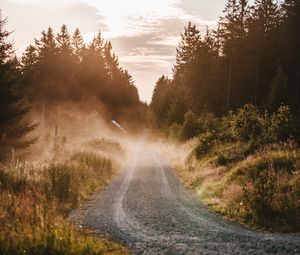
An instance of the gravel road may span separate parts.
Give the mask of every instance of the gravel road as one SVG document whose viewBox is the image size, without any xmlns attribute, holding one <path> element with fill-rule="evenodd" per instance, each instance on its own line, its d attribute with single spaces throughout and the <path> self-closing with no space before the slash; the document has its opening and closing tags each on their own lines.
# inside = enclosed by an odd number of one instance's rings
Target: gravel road
<svg viewBox="0 0 300 255">
<path fill-rule="evenodd" d="M 225 220 L 220 216 L 210 211 L 196 199 L 194 195 L 185 190 L 181 185 L 162 157 L 155 152 L 152 148 L 144 143 L 139 143 L 130 154 L 121 174 L 111 185 L 102 192 L 95 196 L 93 200 L 79 211 L 75 212 L 71 217 L 77 223 L 103 234 L 108 234 L 114 239 L 125 245 L 134 254 L 246 254 L 300 254 L 300 235 L 288 235 L 257 232 Z"/>
</svg>

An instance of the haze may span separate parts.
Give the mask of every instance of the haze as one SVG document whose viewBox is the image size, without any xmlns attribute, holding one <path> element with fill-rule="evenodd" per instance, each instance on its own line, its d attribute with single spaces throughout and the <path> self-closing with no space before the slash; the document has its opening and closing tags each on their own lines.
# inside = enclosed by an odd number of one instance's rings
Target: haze
<svg viewBox="0 0 300 255">
<path fill-rule="evenodd" d="M 119 57 L 121 65 L 128 70 L 134 78 L 141 100 L 150 102 L 153 88 L 159 76 L 163 74 L 170 75 L 179 38 L 184 26 L 191 20 L 204 30 L 206 26 L 211 27 L 215 25 L 225 5 L 226 0 L 153 0 L 149 1 L 133 0 L 124 1 L 116 0 L 61 0 L 57 1 L 43 0 L 0 0 L 0 6 L 3 16 L 8 18 L 7 29 L 14 32 L 11 36 L 19 56 L 29 44 L 34 42 L 34 38 L 40 38 L 40 32 L 50 26 L 57 32 L 62 24 L 66 24 L 72 34 L 77 26 L 84 35 L 86 42 L 90 41 L 96 32 L 100 29 L 104 38 L 112 41 L 114 50 Z"/>
</svg>

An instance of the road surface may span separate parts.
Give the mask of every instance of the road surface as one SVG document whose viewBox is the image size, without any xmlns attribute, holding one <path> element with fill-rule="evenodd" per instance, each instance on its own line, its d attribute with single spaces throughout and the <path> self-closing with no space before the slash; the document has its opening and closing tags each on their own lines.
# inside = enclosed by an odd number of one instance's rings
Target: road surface
<svg viewBox="0 0 300 255">
<path fill-rule="evenodd" d="M 82 225 L 103 234 L 108 234 L 114 239 L 125 245 L 134 254 L 254 254 L 300 254 L 300 235 L 285 235 L 257 232 L 225 220 L 220 216 L 210 211 L 191 194 L 182 187 L 174 174 L 160 155 L 155 152 L 152 148 L 144 143 L 139 143 L 130 154 L 121 174 L 108 188 L 99 194 L 85 207 L 81 211 L 75 212 L 72 218 L 81 222 Z"/>
</svg>

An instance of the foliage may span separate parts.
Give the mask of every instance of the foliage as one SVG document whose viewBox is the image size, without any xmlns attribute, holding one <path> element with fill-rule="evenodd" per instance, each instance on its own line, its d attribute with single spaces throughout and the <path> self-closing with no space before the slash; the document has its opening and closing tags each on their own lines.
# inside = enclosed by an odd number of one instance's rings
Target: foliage
<svg viewBox="0 0 300 255">
<path fill-rule="evenodd" d="M 278 109 L 271 117 L 269 130 L 271 139 L 275 142 L 282 142 L 286 141 L 291 138 L 294 133 L 293 120 L 293 118 L 289 107 L 285 106 L 280 106 Z"/>
<path fill-rule="evenodd" d="M 184 122 L 182 126 L 182 137 L 184 140 L 188 140 L 194 137 L 198 134 L 198 121 L 196 115 L 192 112 L 191 111 L 185 114 L 185 118 Z"/>
<path fill-rule="evenodd" d="M 212 133 L 208 132 L 199 136 L 198 140 L 198 144 L 195 148 L 195 154 L 197 159 L 201 159 L 201 157 L 205 155 L 210 150 L 214 143 L 214 136 Z"/>
<path fill-rule="evenodd" d="M 79 29 L 76 29 L 73 35 L 70 35 L 66 25 L 63 25 L 59 33 L 56 35 L 51 27 L 41 33 L 41 38 L 35 41 L 33 45 L 28 46 L 21 60 L 21 68 L 22 72 L 21 79 L 22 86 L 27 90 L 33 109 L 37 112 L 43 114 L 43 118 L 46 124 L 50 122 L 54 104 L 59 105 L 69 102 L 73 107 L 79 106 L 85 111 L 90 112 L 93 110 L 101 113 L 103 119 L 109 121 L 113 119 L 124 120 L 128 118 L 135 121 L 141 118 L 139 110 L 144 110 L 144 106 L 140 103 L 137 89 L 134 85 L 133 80 L 128 71 L 121 68 L 117 57 L 113 52 L 111 43 L 103 39 L 100 31 L 95 35 L 93 39 L 89 44 L 85 44 Z"/>
<path fill-rule="evenodd" d="M 299 2 L 294 0 L 276 1 L 242 1 L 228 0 L 224 10 L 224 15 L 219 19 L 218 29 L 207 29 L 206 33 L 201 34 L 196 26 L 189 22 L 183 32 L 177 49 L 176 62 L 173 68 L 173 75 L 172 79 L 165 78 L 168 84 L 164 90 L 157 88 L 162 84 L 157 84 L 151 105 L 152 109 L 161 109 L 161 111 L 153 111 L 160 123 L 169 126 L 175 123 L 182 124 L 184 120 L 183 115 L 190 111 L 199 116 L 204 112 L 210 112 L 220 117 L 228 115 L 230 110 L 235 111 L 247 105 L 253 104 L 252 111 L 248 105 L 248 116 L 240 117 L 239 121 L 244 123 L 235 123 L 241 125 L 245 125 L 247 120 L 254 130 L 247 130 L 237 127 L 236 134 L 245 140 L 249 140 L 251 135 L 255 139 L 262 135 L 264 123 L 260 123 L 259 113 L 267 109 L 273 113 L 281 105 L 288 105 L 292 113 L 296 112 L 299 107 L 300 91 L 299 87 L 300 59 L 299 55 L 300 39 L 299 27 L 300 23 Z"/>
<path fill-rule="evenodd" d="M 233 137 L 237 139 L 238 140 L 244 141 L 248 141 L 253 138 L 253 139 L 257 139 L 257 138 L 262 136 L 264 131 L 264 127 L 263 118 L 260 116 L 258 108 L 252 105 L 248 104 L 249 105 L 246 105 L 242 108 L 238 110 L 238 111 L 233 117 L 231 121 L 231 126 Z"/>
<path fill-rule="evenodd" d="M 299 217 L 299 205 L 297 202 L 299 199 L 299 174 L 295 171 L 299 164 L 299 154 L 292 151 L 272 153 L 265 152 L 261 155 L 267 155 L 265 156 L 259 157 L 254 161 L 236 170 L 235 177 L 243 188 L 243 203 L 245 207 L 246 214 L 241 217 L 255 224 L 270 228 L 278 228 L 296 230 L 300 227 L 297 220 Z M 275 226 L 275 221 L 279 225 Z"/>
<path fill-rule="evenodd" d="M 7 42 L 10 33 L 4 30 L 5 20 L 0 20 L 0 161 L 4 161 L 12 158 L 15 150 L 16 151 L 25 148 L 34 142 L 34 139 L 30 139 L 27 135 L 35 128 L 35 125 L 30 125 L 25 118 L 29 110 L 28 106 L 25 103 L 25 95 L 20 83 L 21 75 L 20 71 L 18 67 L 19 64 L 14 55 L 13 47 L 11 43 Z"/>
</svg>

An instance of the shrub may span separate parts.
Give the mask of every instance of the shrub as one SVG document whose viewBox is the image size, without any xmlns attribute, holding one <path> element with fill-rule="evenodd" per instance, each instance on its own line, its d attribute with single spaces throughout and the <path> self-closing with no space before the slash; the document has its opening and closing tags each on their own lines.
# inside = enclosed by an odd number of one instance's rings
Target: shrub
<svg viewBox="0 0 300 255">
<path fill-rule="evenodd" d="M 205 112 L 201 114 L 198 119 L 198 132 L 199 134 L 207 132 L 218 132 L 221 126 L 221 122 L 219 118 L 217 118 L 213 113 L 209 113 Z"/>
<path fill-rule="evenodd" d="M 250 141 L 251 137 L 253 139 L 257 139 L 257 138 L 262 136 L 264 131 L 263 118 L 260 116 L 258 108 L 250 104 L 243 106 L 243 108 L 239 109 L 236 115 L 234 115 L 231 121 L 231 129 L 233 136 L 234 137 L 238 140 L 243 141 Z"/>
<path fill-rule="evenodd" d="M 288 140 L 294 132 L 292 122 L 292 115 L 289 107 L 287 106 L 280 106 L 277 111 L 271 117 L 270 125 L 269 130 L 269 134 L 273 142 L 283 142 Z"/>
<path fill-rule="evenodd" d="M 198 141 L 198 145 L 194 148 L 195 154 L 197 159 L 200 159 L 210 150 L 214 143 L 214 136 L 212 133 L 208 132 L 208 133 L 203 134 L 199 136 Z"/>
<path fill-rule="evenodd" d="M 236 170 L 233 179 L 236 179 L 243 188 L 243 202 L 246 214 L 243 216 L 245 221 L 269 228 L 274 228 L 290 230 L 296 230 L 300 228 L 300 226 L 297 219 L 300 217 L 300 205 L 298 202 L 300 198 L 300 186 L 296 186 L 299 184 L 300 176 L 295 170 L 297 165 L 299 165 L 299 157 L 290 152 L 277 152 L 259 158 L 245 166 Z"/>
<path fill-rule="evenodd" d="M 181 134 L 183 140 L 188 140 L 198 135 L 199 130 L 198 125 L 198 123 L 196 115 L 192 112 L 191 111 L 185 114 L 185 119 L 182 127 Z"/>
<path fill-rule="evenodd" d="M 222 148 L 218 151 L 217 152 L 217 158 L 215 162 L 217 166 L 225 166 L 231 163 L 232 163 L 245 159 L 245 153 L 248 147 L 247 144 L 243 143 L 234 143 L 236 144 L 231 144 L 226 146 L 220 147 Z"/>
</svg>

